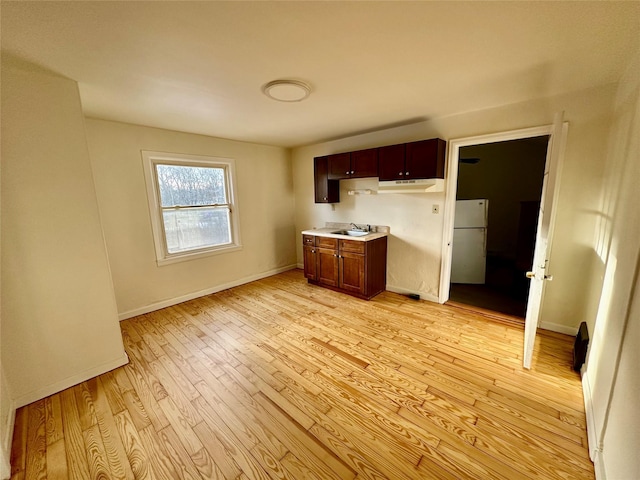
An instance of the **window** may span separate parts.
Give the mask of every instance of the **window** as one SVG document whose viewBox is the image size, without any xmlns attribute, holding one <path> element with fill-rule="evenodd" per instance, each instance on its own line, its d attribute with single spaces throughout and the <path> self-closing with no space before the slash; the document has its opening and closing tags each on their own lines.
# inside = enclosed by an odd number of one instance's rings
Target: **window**
<svg viewBox="0 0 640 480">
<path fill-rule="evenodd" d="M 230 159 L 142 151 L 149 206 L 153 230 L 157 262 L 161 265 L 239 249 L 238 220 L 237 208 L 234 203 L 234 161 Z"/>
</svg>

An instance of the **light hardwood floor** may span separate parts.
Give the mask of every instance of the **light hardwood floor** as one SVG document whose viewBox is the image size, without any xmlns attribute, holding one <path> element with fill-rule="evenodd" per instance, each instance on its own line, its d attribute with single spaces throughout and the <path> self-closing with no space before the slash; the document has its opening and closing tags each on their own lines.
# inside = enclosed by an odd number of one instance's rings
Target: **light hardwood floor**
<svg viewBox="0 0 640 480">
<path fill-rule="evenodd" d="M 368 302 L 307 284 L 299 269 L 121 322 L 121 328 L 130 364 L 22 408 L 17 413 L 12 452 L 13 478 L 86 479 L 356 479 L 594 479 L 593 467 L 587 455 L 584 410 L 579 376 L 571 368 L 572 337 L 542 332 L 537 338 L 533 370 L 521 368 L 522 327 L 453 307 L 415 301 L 387 291 Z"/>
</svg>

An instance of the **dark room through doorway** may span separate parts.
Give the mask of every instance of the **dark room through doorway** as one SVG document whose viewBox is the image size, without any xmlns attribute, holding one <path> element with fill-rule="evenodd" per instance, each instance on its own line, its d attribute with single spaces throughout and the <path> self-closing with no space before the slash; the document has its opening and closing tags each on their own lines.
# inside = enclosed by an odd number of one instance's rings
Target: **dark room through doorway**
<svg viewBox="0 0 640 480">
<path fill-rule="evenodd" d="M 536 137 L 461 147 L 459 152 L 456 209 L 452 256 L 452 270 L 449 301 L 496 312 L 524 319 L 530 282 L 524 275 L 532 266 L 537 224 L 549 136 Z"/>
</svg>

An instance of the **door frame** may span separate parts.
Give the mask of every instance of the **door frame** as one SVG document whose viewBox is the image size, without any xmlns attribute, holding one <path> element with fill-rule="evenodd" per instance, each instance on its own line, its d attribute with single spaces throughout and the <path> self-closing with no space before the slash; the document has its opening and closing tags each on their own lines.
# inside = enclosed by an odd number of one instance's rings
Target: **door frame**
<svg viewBox="0 0 640 480">
<path fill-rule="evenodd" d="M 458 170 L 460 149 L 463 147 L 535 137 L 553 134 L 553 124 L 547 125 L 514 130 L 455 139 L 448 141 L 447 164 L 443 225 L 441 266 L 438 302 L 443 305 L 449 298 L 452 256 L 452 248 L 454 228 L 455 205 L 458 181 Z M 556 190 L 559 184 L 555 184 Z"/>
</svg>

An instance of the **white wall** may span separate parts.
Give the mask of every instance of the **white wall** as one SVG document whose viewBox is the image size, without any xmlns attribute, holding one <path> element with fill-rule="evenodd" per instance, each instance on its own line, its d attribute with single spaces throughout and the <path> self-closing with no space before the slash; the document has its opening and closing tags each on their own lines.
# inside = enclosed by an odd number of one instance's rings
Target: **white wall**
<svg viewBox="0 0 640 480">
<path fill-rule="evenodd" d="M 84 122 L 76 83 L 2 54 L 2 219 L 1 284 L 2 313 L 1 364 L 16 408 L 126 363 L 126 359 L 117 319 L 117 312 L 84 132 Z"/>
<path fill-rule="evenodd" d="M 640 479 L 640 413 L 637 406 L 640 395 L 640 377 L 638 373 L 640 344 L 640 287 L 638 279 L 640 272 L 640 190 L 638 183 L 640 176 L 640 63 L 637 56 L 621 83 L 617 95 L 602 184 L 602 202 L 596 212 L 600 219 L 595 250 L 604 265 L 604 283 L 597 297 L 599 304 L 595 321 L 588 322 L 591 339 L 583 380 L 588 411 L 590 449 L 600 472 L 606 472 L 606 477 L 612 479 Z"/>
<path fill-rule="evenodd" d="M 290 155 L 287 149 L 107 121 L 87 119 L 87 135 L 97 194 L 108 251 L 120 318 L 128 317 L 294 267 L 296 262 L 294 240 L 294 202 Z M 168 152 L 231 158 L 235 159 L 242 250 L 157 267 L 140 150 Z"/>
<path fill-rule="evenodd" d="M 603 437 L 602 465 L 607 479 L 640 479 L 640 459 L 637 454 L 640 449 L 640 416 L 637 410 L 638 401 L 640 397 L 640 376 L 637 371 L 640 361 L 640 287 L 637 277 L 634 288 L 635 292 L 629 314 L 620 353 L 620 358 L 610 402 L 610 409 Z"/>
<path fill-rule="evenodd" d="M 594 317 L 598 304 L 585 293 L 595 288 L 591 283 L 591 274 L 595 275 L 597 285 L 602 266 L 593 248 L 595 228 L 600 197 L 593 194 L 600 184 L 606 150 L 606 142 L 615 86 L 609 85 L 580 92 L 448 117 L 295 149 L 293 153 L 293 167 L 296 196 L 296 232 L 333 221 L 390 225 L 387 288 L 418 293 L 424 298 L 436 300 L 438 295 L 443 227 L 443 214 L 432 215 L 431 204 L 444 205 L 444 193 L 389 195 L 347 196 L 345 189 L 375 187 L 375 182 L 369 179 L 341 181 L 341 201 L 333 211 L 331 205 L 313 204 L 313 156 L 435 137 L 447 140 L 516 129 L 551 124 L 556 111 L 565 110 L 565 119 L 570 122 L 563 176 L 557 209 L 556 232 L 549 266 L 557 280 L 548 284 L 542 311 L 542 320 L 547 328 L 574 331 L 585 318 Z M 302 262 L 301 241 L 297 238 L 298 263 Z"/>
</svg>

